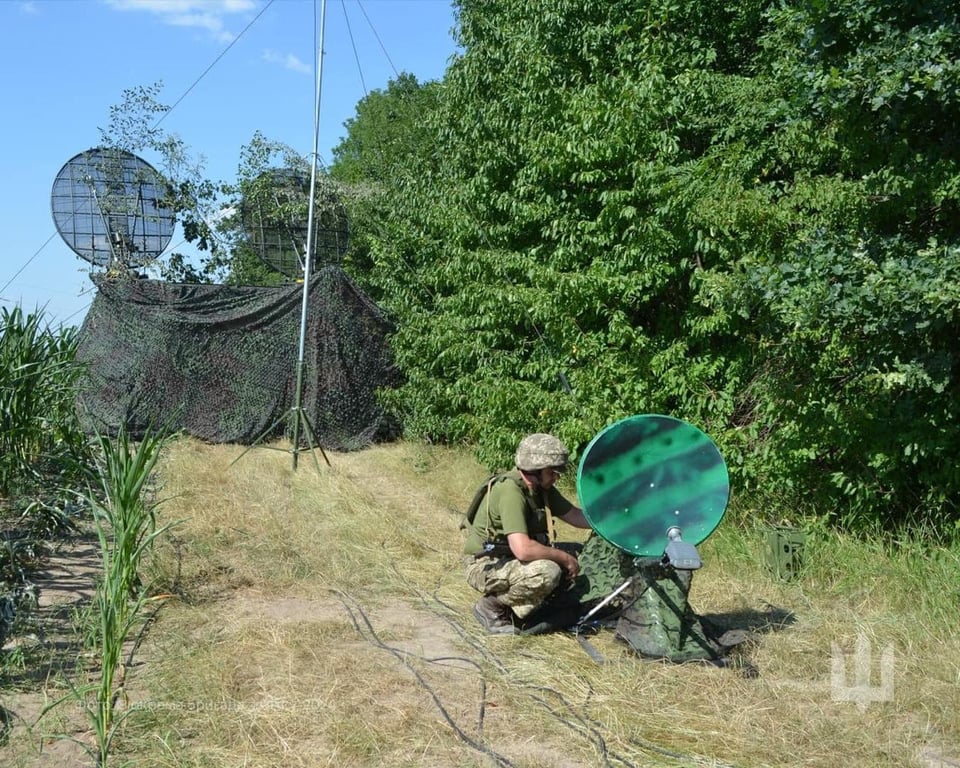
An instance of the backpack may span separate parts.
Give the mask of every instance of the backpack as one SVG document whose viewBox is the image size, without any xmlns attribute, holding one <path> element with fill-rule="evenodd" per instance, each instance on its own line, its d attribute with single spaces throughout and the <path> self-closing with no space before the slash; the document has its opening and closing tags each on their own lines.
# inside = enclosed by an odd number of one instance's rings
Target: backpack
<svg viewBox="0 0 960 768">
<path fill-rule="evenodd" d="M 489 476 L 477 489 L 465 512 L 460 524 L 460 529 L 463 530 L 471 526 L 482 503 L 491 489 L 493 485 L 509 476 L 505 473 L 494 473 Z"/>
</svg>

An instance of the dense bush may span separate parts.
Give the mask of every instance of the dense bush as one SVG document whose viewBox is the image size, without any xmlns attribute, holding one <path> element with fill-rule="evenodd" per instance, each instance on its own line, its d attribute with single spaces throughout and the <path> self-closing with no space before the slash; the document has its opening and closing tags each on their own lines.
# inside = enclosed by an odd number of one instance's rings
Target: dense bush
<svg viewBox="0 0 960 768">
<path fill-rule="evenodd" d="M 960 141 L 960 30 L 952 3 L 941 0 L 918 5 L 872 0 L 811 3 L 542 0 L 538 3 L 461 0 L 459 17 L 462 52 L 448 69 L 418 151 L 376 183 L 392 203 L 365 238 L 366 283 L 396 321 L 395 351 L 407 383 L 389 396 L 411 435 L 442 441 L 476 441 L 487 464 L 503 465 L 522 432 L 549 429 L 580 449 L 604 425 L 630 413 L 663 412 L 690 420 L 714 436 L 728 459 L 736 486 L 776 497 L 812 499 L 824 515 L 850 527 L 918 523 L 948 534 L 955 526 L 960 488 L 958 402 Z"/>
</svg>

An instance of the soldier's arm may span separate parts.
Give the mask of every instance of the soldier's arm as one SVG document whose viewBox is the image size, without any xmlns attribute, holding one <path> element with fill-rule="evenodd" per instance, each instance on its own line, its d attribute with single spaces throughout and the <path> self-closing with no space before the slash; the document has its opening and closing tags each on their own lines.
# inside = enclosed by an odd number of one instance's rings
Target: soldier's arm
<svg viewBox="0 0 960 768">
<path fill-rule="evenodd" d="M 569 512 L 559 518 L 569 525 L 579 528 L 589 528 L 590 526 L 581 509 L 577 507 L 573 507 Z"/>
<path fill-rule="evenodd" d="M 571 578 L 575 578 L 579 572 L 579 563 L 576 557 L 562 550 L 547 546 L 530 537 L 525 533 L 509 533 L 506 538 L 514 556 L 522 562 L 530 562 L 536 560 L 550 560 L 557 563 Z"/>
</svg>

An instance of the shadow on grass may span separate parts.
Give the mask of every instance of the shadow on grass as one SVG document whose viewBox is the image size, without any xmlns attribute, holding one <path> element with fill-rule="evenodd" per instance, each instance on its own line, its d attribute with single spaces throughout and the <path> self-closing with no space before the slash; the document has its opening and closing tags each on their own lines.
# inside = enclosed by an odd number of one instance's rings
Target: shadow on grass
<svg viewBox="0 0 960 768">
<path fill-rule="evenodd" d="M 770 632 L 781 631 L 797 623 L 796 615 L 788 609 L 768 604 L 764 610 L 746 609 L 729 612 L 704 614 L 699 615 L 700 621 L 719 635 L 732 630 L 742 631 L 754 636 Z"/>
</svg>

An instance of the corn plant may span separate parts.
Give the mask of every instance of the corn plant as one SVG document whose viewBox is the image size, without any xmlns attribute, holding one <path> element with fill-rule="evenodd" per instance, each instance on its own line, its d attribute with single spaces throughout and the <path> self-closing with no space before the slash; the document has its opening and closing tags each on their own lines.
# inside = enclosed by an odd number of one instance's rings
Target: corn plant
<svg viewBox="0 0 960 768">
<path fill-rule="evenodd" d="M 100 456 L 96 471 L 99 487 L 88 494 L 102 557 L 102 572 L 99 578 L 92 608 L 93 640 L 100 664 L 99 679 L 88 685 L 73 689 L 70 694 L 51 705 L 46 711 L 67 700 L 80 698 L 93 727 L 97 748 L 94 756 L 99 767 L 106 768 L 112 742 L 126 714 L 117 714 L 117 704 L 124 696 L 125 667 L 123 657 L 123 646 L 142 622 L 144 609 L 150 600 L 147 587 L 141 583 L 139 568 L 144 555 L 151 549 L 154 541 L 170 527 L 156 527 L 156 501 L 149 499 L 147 486 L 167 437 L 150 431 L 135 445 L 124 430 L 115 438 L 98 436 Z M 92 705 L 86 705 L 92 693 L 96 698 Z"/>
<path fill-rule="evenodd" d="M 76 328 L 68 327 L 55 332 L 46 327 L 41 313 L 25 313 L 18 307 L 11 310 L 0 308 L 0 495 L 6 495 L 25 479 L 37 479 L 38 469 L 46 464 L 68 466 L 62 459 L 79 459 L 85 440 L 77 420 L 74 406 L 76 387 L 83 368 L 74 360 L 78 341 Z"/>
</svg>

